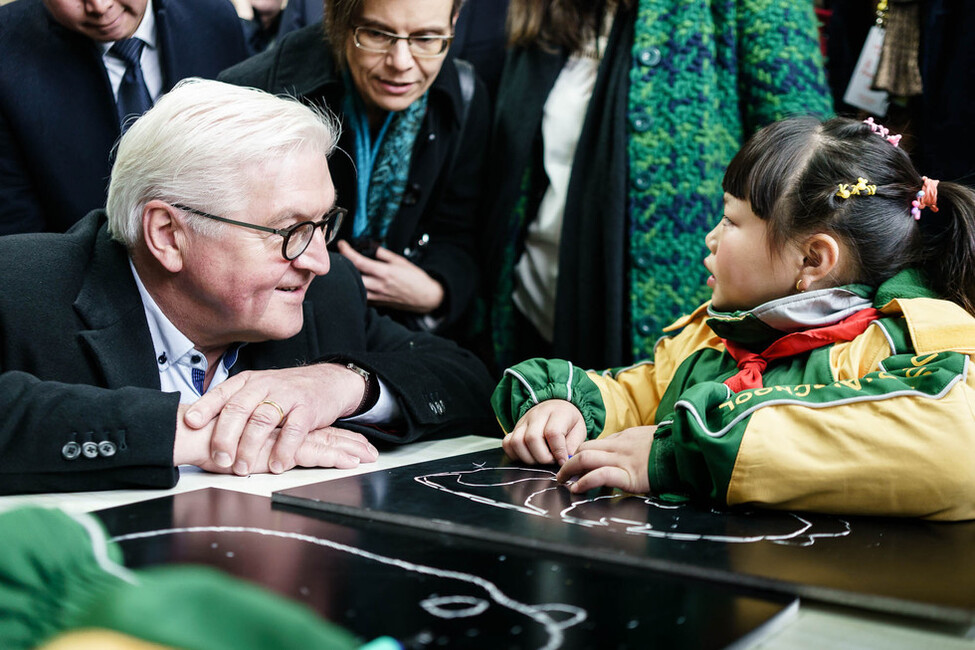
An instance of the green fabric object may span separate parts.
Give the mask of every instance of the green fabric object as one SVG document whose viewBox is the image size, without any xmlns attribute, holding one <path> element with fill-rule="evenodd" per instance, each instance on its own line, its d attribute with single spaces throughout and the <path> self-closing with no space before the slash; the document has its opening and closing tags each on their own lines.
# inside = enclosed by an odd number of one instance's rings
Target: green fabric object
<svg viewBox="0 0 975 650">
<path fill-rule="evenodd" d="M 629 238 L 630 332 L 633 360 L 652 358 L 654 346 L 664 327 L 711 297 L 702 261 L 707 254 L 704 238 L 720 217 L 722 206 L 722 180 L 726 166 L 747 137 L 765 125 L 792 114 L 832 115 L 832 105 L 825 79 L 812 3 L 797 3 L 790 0 L 697 0 L 676 4 L 668 0 L 640 0 L 634 39 L 634 64 L 630 69 L 629 128 Z"/>
<path fill-rule="evenodd" d="M 893 355 L 884 360 L 882 371 L 869 373 L 859 379 L 822 383 L 777 381 L 775 387 L 745 390 L 733 395 L 724 384 L 716 382 L 700 382 L 683 393 L 670 420 L 656 431 L 649 464 L 652 491 L 693 495 L 724 502 L 740 444 L 749 427 L 751 416 L 760 409 L 772 407 L 786 399 L 812 407 L 811 413 L 818 413 L 833 407 L 840 408 L 855 401 L 876 402 L 910 392 L 933 399 L 942 394 L 965 374 L 969 356 L 955 352 L 944 352 L 931 357 L 920 374 L 912 354 Z M 820 357 L 818 363 L 828 363 L 828 359 Z"/>
<path fill-rule="evenodd" d="M 663 328 L 710 297 L 703 261 L 707 254 L 704 239 L 721 214 L 725 167 L 747 137 L 767 124 L 795 113 L 830 117 L 833 108 L 825 77 L 812 4 L 781 0 L 638 0 L 632 9 L 620 9 L 601 68 L 573 164 L 562 236 L 556 306 L 555 354 L 586 368 L 622 367 L 650 357 Z M 525 134 L 516 127 L 541 117 L 525 114 L 524 103 L 543 106 L 532 94 L 549 92 L 538 80 L 539 69 L 554 64 L 531 47 L 511 50 L 498 96 L 496 145 L 506 156 L 497 162 L 513 180 L 501 179 L 498 200 L 499 255 L 492 287 L 492 317 L 496 363 L 502 368 L 521 360 L 512 358 L 511 273 L 522 250 L 525 225 L 536 217 L 532 194 L 544 189 L 545 180 L 533 151 L 537 133 Z"/>
<path fill-rule="evenodd" d="M 918 269 L 905 269 L 884 283 L 877 289 L 874 300 L 874 306 L 879 309 L 894 299 L 929 298 L 941 298 L 938 294 L 929 288 L 922 271 Z"/>
<path fill-rule="evenodd" d="M 492 345 L 495 361 L 502 367 L 519 360 L 513 358 L 515 345 L 513 334 L 515 325 L 514 311 L 515 307 L 511 298 L 514 291 L 514 276 L 513 271 L 518 261 L 518 250 L 513 246 L 508 246 L 503 249 L 500 267 L 502 271 L 496 281 L 493 302 L 490 307 Z M 519 197 L 512 210 L 511 218 L 506 224 L 505 241 L 510 242 L 518 241 L 525 228 L 529 202 L 529 192 L 532 185 L 532 166 L 527 166 L 522 176 Z"/>
<path fill-rule="evenodd" d="M 59 510 L 29 507 L 0 514 L 0 647 L 6 649 L 33 648 L 61 633 L 82 628 L 99 628 L 112 630 L 153 643 L 194 650 L 286 648 L 351 649 L 361 645 L 350 633 L 320 618 L 314 611 L 250 584 L 205 567 L 171 566 L 134 571 L 122 567 L 120 547 L 107 541 L 99 520 L 87 515 L 73 517 Z"/>
<path fill-rule="evenodd" d="M 597 437 L 605 426 L 606 412 L 599 389 L 583 370 L 566 361 L 535 358 L 525 361 L 505 371 L 491 398 L 491 403 L 500 424 L 505 433 L 510 433 L 518 421 L 529 409 L 545 400 L 558 399 L 569 401 L 579 409 L 583 417 L 589 439 Z"/>
</svg>

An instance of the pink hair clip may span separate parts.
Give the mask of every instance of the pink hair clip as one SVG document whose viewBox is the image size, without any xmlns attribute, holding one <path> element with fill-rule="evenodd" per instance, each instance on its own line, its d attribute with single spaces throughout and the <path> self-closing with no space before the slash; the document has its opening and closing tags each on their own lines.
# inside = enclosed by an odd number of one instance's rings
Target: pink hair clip
<svg viewBox="0 0 975 650">
<path fill-rule="evenodd" d="M 934 212 L 938 212 L 937 204 L 937 187 L 940 182 L 922 175 L 922 189 L 916 193 L 916 197 L 912 202 L 911 212 L 914 219 L 919 221 L 922 209 L 929 208 Z"/>
<path fill-rule="evenodd" d="M 871 131 L 886 139 L 890 143 L 897 148 L 902 137 L 900 134 L 890 135 L 889 129 L 875 122 L 871 116 L 862 122 L 869 126 Z"/>
</svg>

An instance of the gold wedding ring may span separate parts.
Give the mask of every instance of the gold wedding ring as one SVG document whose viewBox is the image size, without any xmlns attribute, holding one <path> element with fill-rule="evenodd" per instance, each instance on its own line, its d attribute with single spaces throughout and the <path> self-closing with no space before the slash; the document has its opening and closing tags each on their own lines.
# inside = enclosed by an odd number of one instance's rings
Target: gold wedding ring
<svg viewBox="0 0 975 650">
<path fill-rule="evenodd" d="M 285 417 L 285 412 L 283 408 L 277 403 L 271 400 L 263 400 L 259 405 L 267 404 L 273 407 L 278 411 L 280 415 L 280 419 L 279 423 L 284 421 Z"/>
</svg>

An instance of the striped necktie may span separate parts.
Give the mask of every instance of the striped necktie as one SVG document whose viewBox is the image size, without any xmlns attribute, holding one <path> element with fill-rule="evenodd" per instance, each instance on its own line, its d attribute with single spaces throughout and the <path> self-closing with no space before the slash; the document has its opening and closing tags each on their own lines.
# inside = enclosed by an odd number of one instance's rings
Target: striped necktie
<svg viewBox="0 0 975 650">
<path fill-rule="evenodd" d="M 136 37 L 117 41 L 111 46 L 109 53 L 122 61 L 126 64 L 126 69 L 118 90 L 117 107 L 121 127 L 124 133 L 127 127 L 126 119 L 132 116 L 139 116 L 151 107 L 153 103 L 144 79 L 140 62 L 141 54 L 145 43 Z"/>
</svg>

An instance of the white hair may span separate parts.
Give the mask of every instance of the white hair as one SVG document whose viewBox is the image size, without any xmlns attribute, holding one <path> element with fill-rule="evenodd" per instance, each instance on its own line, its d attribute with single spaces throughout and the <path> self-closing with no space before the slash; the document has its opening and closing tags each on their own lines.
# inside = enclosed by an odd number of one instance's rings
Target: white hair
<svg viewBox="0 0 975 650">
<path fill-rule="evenodd" d="M 189 78 L 180 82 L 132 125 L 120 140 L 111 174 L 107 203 L 108 227 L 113 237 L 131 249 L 142 239 L 142 212 L 147 202 L 155 199 L 170 203 L 181 203 L 215 214 L 230 213 L 244 209 L 255 172 L 263 165 L 282 159 L 300 149 L 319 153 L 325 159 L 335 148 L 339 135 L 338 123 L 332 116 L 289 97 L 278 97 L 257 89 L 236 86 L 217 81 Z M 215 222 L 197 218 L 196 228 L 220 226 Z"/>
</svg>

